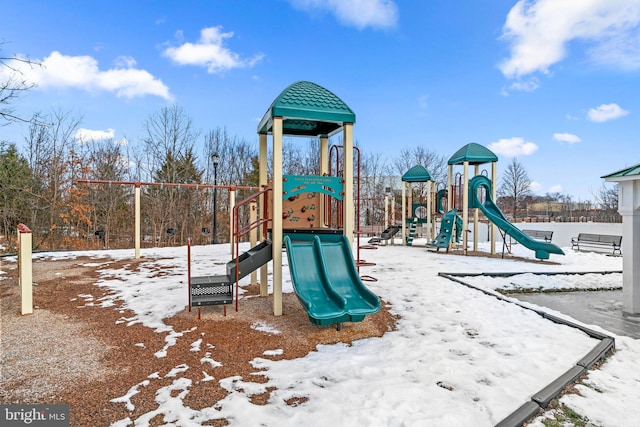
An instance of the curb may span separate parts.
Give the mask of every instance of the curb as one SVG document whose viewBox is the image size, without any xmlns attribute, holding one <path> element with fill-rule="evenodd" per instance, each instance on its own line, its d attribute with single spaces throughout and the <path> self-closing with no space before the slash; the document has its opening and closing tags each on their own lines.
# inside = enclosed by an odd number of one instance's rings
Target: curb
<svg viewBox="0 0 640 427">
<path fill-rule="evenodd" d="M 605 357 L 607 353 L 615 349 L 615 338 L 576 323 L 542 311 L 528 307 L 495 291 L 482 288 L 465 282 L 457 277 L 475 277 L 479 276 L 500 277 L 508 277 L 520 274 L 554 275 L 565 274 L 599 274 L 618 273 L 622 271 L 597 272 L 551 272 L 547 273 L 533 272 L 487 273 L 438 273 L 438 276 L 443 277 L 472 289 L 477 290 L 485 294 L 534 312 L 545 319 L 580 330 L 591 337 L 601 341 L 594 348 L 572 367 L 544 388 L 532 395 L 531 400 L 525 403 L 498 423 L 495 427 L 519 427 L 535 416 L 542 410 L 546 408 L 552 400 L 559 396 L 564 389 L 583 375 L 596 363 Z"/>
</svg>

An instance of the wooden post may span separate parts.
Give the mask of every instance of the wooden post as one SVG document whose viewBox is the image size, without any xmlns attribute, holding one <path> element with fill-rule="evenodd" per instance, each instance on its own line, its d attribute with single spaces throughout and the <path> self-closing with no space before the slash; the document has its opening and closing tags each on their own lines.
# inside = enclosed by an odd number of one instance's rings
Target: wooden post
<svg viewBox="0 0 640 427">
<path fill-rule="evenodd" d="M 267 142 L 267 134 L 259 134 L 259 179 L 260 189 L 264 190 L 268 184 L 267 167 L 267 153 L 268 149 Z M 260 267 L 260 296 L 268 296 L 268 263 Z M 264 211 L 265 204 L 268 202 L 266 195 L 262 195 L 260 198 L 260 208 L 261 216 Z M 260 238 L 262 241 L 264 238 L 261 233 Z"/>
<path fill-rule="evenodd" d="M 402 199 L 401 218 L 402 224 L 401 222 L 402 228 L 402 241 L 401 245 L 405 246 L 407 237 L 406 234 L 406 205 L 407 201 L 406 196 L 406 186 L 404 181 L 401 181 L 401 195 Z"/>
<path fill-rule="evenodd" d="M 354 169 L 353 164 L 354 160 L 353 151 L 353 123 L 344 123 L 343 128 L 344 144 L 343 167 L 344 192 L 343 203 L 343 233 L 347 238 L 351 244 L 354 238 L 355 215 L 354 202 Z"/>
<path fill-rule="evenodd" d="M 32 232 L 25 224 L 18 224 L 18 256 L 19 286 L 21 297 L 21 315 L 33 314 L 32 273 Z"/>
<path fill-rule="evenodd" d="M 272 129 L 273 149 L 273 159 L 272 163 L 273 177 L 273 224 L 272 228 L 273 272 L 272 276 L 273 290 L 273 309 L 275 317 L 283 314 L 282 309 L 282 269 L 283 219 L 282 215 L 283 209 L 283 183 L 282 178 L 283 172 L 282 165 L 283 117 L 274 117 Z"/>
<path fill-rule="evenodd" d="M 473 237 L 474 241 L 473 248 L 474 252 L 478 252 L 479 227 L 479 210 L 478 208 L 474 208 L 474 226 Z M 476 164 L 475 167 L 474 172 L 474 176 L 480 175 L 479 174 L 479 164 Z"/>
<path fill-rule="evenodd" d="M 135 193 L 134 200 L 135 220 L 135 231 L 134 229 L 135 237 L 135 259 L 140 259 L 140 245 L 141 239 L 140 235 L 141 231 L 141 219 L 140 196 L 140 182 L 135 183 Z"/>
<path fill-rule="evenodd" d="M 469 200 L 468 196 L 469 180 L 469 161 L 465 160 L 463 164 L 464 171 L 463 186 L 463 235 L 464 255 L 468 255 L 468 235 L 467 231 L 469 227 L 469 219 L 468 212 Z"/>
<path fill-rule="evenodd" d="M 384 222 L 383 231 L 387 229 L 389 226 L 389 217 L 388 219 L 389 211 L 389 196 L 385 194 L 384 203 Z M 387 241 L 381 241 L 380 243 L 384 245 L 387 245 Z"/>
<path fill-rule="evenodd" d="M 257 201 L 253 199 L 250 203 L 250 223 L 253 224 L 257 221 Z M 257 242 L 258 228 L 253 228 L 250 232 L 250 247 L 252 248 L 256 246 Z M 251 271 L 251 285 L 257 285 L 257 271 Z"/>
<path fill-rule="evenodd" d="M 234 258 L 236 257 L 235 251 L 234 238 L 235 226 L 233 216 L 233 210 L 235 206 L 235 188 L 231 188 L 229 195 L 229 216 L 230 224 L 229 228 L 230 242 L 230 247 L 231 257 Z"/>
</svg>

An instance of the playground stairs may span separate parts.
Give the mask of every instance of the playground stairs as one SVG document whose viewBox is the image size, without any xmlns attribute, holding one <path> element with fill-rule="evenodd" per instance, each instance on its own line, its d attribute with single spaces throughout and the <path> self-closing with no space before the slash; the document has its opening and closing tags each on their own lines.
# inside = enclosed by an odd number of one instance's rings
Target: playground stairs
<svg viewBox="0 0 640 427">
<path fill-rule="evenodd" d="M 418 219 L 417 218 L 413 218 L 409 227 L 408 234 L 406 241 L 407 246 L 412 246 L 412 243 L 414 239 L 418 223 Z"/>
<path fill-rule="evenodd" d="M 220 275 L 190 277 L 191 306 L 199 306 L 225 304 L 231 304 L 233 300 L 233 289 L 232 285 L 236 280 L 236 271 L 238 271 L 238 281 L 268 262 L 272 259 L 272 242 L 267 239 L 242 254 L 236 259 L 229 261 L 226 265 L 226 275 Z"/>
</svg>

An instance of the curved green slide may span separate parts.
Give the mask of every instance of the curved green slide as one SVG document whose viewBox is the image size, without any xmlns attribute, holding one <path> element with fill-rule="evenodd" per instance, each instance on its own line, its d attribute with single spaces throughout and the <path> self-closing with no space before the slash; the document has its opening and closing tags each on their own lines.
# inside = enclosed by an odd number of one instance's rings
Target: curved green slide
<svg viewBox="0 0 640 427">
<path fill-rule="evenodd" d="M 489 220 L 521 244 L 529 249 L 534 250 L 536 258 L 544 260 L 549 258 L 550 253 L 565 255 L 561 248 L 554 244 L 533 239 L 527 235 L 514 225 L 508 221 L 497 205 L 494 202 L 491 197 L 491 181 L 485 175 L 479 175 L 472 178 L 469 182 L 469 208 L 479 208 Z M 481 187 L 485 188 L 486 199 L 484 203 L 479 200 L 478 191 Z"/>
<path fill-rule="evenodd" d="M 346 236 L 342 236 L 338 239 L 323 241 L 317 235 L 310 239 L 306 239 L 293 241 L 288 235 L 284 237 L 292 280 L 296 296 L 308 315 L 310 322 L 322 326 L 349 321 L 354 322 L 362 321 L 366 315 L 377 313 L 381 306 L 379 298 L 364 286 L 357 271 L 351 252 L 350 244 Z"/>
</svg>

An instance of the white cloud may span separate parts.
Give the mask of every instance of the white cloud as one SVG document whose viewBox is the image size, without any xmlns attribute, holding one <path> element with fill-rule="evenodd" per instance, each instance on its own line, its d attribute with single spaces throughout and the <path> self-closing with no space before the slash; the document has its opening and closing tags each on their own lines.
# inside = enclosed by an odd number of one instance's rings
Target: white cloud
<svg viewBox="0 0 640 427">
<path fill-rule="evenodd" d="M 260 54 L 256 55 L 251 58 L 241 58 L 239 54 L 232 51 L 223 45 L 225 40 L 233 37 L 234 32 L 222 32 L 222 26 L 202 28 L 199 41 L 195 43 L 186 42 L 177 47 L 169 47 L 164 50 L 163 55 L 169 58 L 174 62 L 181 65 L 186 65 L 205 66 L 208 72 L 212 74 L 222 72 L 236 68 L 252 67 L 263 59 L 264 55 Z"/>
<path fill-rule="evenodd" d="M 570 144 L 581 142 L 582 140 L 581 138 L 573 134 L 567 133 L 554 133 L 552 138 L 560 142 L 564 142 Z"/>
<path fill-rule="evenodd" d="M 615 103 L 609 104 L 603 104 L 595 108 L 589 109 L 587 113 L 587 118 L 592 121 L 597 122 L 603 122 L 619 118 L 629 114 L 629 112 L 623 109 Z"/>
<path fill-rule="evenodd" d="M 39 61 L 43 67 L 31 67 L 23 63 L 15 61 L 10 65 L 18 69 L 27 80 L 35 84 L 41 89 L 54 88 L 75 88 L 91 92 L 96 91 L 105 91 L 115 93 L 117 97 L 131 98 L 152 95 L 158 96 L 168 100 L 172 98 L 167 86 L 148 72 L 140 69 L 116 67 L 105 71 L 99 69 L 97 60 L 90 56 L 68 56 L 54 50 L 49 56 Z M 131 59 L 126 63 L 131 64 Z"/>
<path fill-rule="evenodd" d="M 535 193 L 540 193 L 540 192 L 542 189 L 543 188 L 541 184 L 535 181 L 531 181 L 530 186 L 529 184 L 529 189 Z"/>
<path fill-rule="evenodd" d="M 561 193 L 563 189 L 563 187 L 559 184 L 558 184 L 550 187 L 548 191 L 550 193 Z"/>
<path fill-rule="evenodd" d="M 488 145 L 488 148 L 495 153 L 510 157 L 516 157 L 524 155 L 530 155 L 537 151 L 538 147 L 535 143 L 526 141 L 520 137 L 513 137 L 511 138 L 506 138 L 493 142 Z"/>
<path fill-rule="evenodd" d="M 392 28 L 396 25 L 398 18 L 398 8 L 394 1 L 390 0 L 289 0 L 292 5 L 297 8 L 308 12 L 319 11 L 327 11 L 335 16 L 339 22 L 348 26 L 352 26 L 361 30 L 367 27 L 376 28 Z"/>
<path fill-rule="evenodd" d="M 579 40 L 587 43 L 587 53 L 593 61 L 625 68 L 640 68 L 640 48 L 638 42 L 640 38 L 640 0 L 599 0 L 579 1 L 535 0 L 521 0 L 510 10 L 503 28 L 501 39 L 506 40 L 510 43 L 510 57 L 498 66 L 507 78 L 516 78 L 535 72 L 549 73 L 549 67 L 566 58 L 569 42 Z"/>
<path fill-rule="evenodd" d="M 126 56 L 121 56 L 117 58 L 116 57 L 115 64 L 120 68 L 134 68 L 137 63 L 137 62 L 134 57 Z"/>
<path fill-rule="evenodd" d="M 79 128 L 75 134 L 75 138 L 81 142 L 81 143 L 85 143 L 89 141 L 95 141 L 111 139 L 114 137 L 115 133 L 114 129 L 102 130 L 92 130 L 83 128 Z"/>
</svg>

